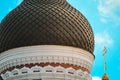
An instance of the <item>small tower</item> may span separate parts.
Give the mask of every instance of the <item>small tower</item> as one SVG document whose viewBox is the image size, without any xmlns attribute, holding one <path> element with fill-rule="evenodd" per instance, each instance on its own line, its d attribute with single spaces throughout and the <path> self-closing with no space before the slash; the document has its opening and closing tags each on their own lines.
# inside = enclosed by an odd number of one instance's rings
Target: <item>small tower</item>
<svg viewBox="0 0 120 80">
<path fill-rule="evenodd" d="M 104 59 L 104 75 L 102 76 L 102 80 L 109 80 L 109 78 L 106 73 L 106 54 L 107 50 L 105 45 L 104 47 L 103 53 Z"/>
</svg>

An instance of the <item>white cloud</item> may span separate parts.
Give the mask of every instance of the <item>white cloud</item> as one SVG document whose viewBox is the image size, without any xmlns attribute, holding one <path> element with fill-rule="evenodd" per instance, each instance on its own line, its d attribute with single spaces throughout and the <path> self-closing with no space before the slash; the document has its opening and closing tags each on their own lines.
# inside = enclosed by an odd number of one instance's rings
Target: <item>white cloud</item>
<svg viewBox="0 0 120 80">
<path fill-rule="evenodd" d="M 120 23 L 120 14 L 119 16 L 120 12 L 120 0 L 99 0 L 98 5 L 98 9 L 101 17 L 108 20 L 108 21 L 112 21 L 116 23 L 117 23 L 117 26 L 119 22 L 119 26 L 120 25 L 119 21 Z M 102 19 L 101 18 L 101 20 L 102 20 Z"/>
<path fill-rule="evenodd" d="M 92 79 L 93 80 L 101 80 L 101 78 L 97 76 L 93 76 Z"/>
<path fill-rule="evenodd" d="M 104 18 L 100 18 L 101 22 L 106 23 L 107 23 L 107 20 Z"/>
<path fill-rule="evenodd" d="M 105 30 L 104 32 L 95 34 L 95 45 L 99 50 L 99 48 L 103 48 L 103 46 L 112 46 L 113 44 L 113 40 L 110 36 Z"/>
</svg>

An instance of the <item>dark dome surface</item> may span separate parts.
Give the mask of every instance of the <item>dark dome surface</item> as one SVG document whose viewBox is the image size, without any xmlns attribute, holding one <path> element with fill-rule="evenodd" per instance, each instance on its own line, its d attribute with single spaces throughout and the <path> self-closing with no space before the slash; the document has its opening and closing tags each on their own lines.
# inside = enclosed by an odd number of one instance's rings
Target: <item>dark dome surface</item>
<svg viewBox="0 0 120 80">
<path fill-rule="evenodd" d="M 87 20 L 80 12 L 75 9 L 64 0 L 24 0 L 21 4 L 7 15 L 1 23 L 0 28 L 0 52 L 1 52 L 14 48 L 26 46 L 39 45 L 60 45 L 71 46 L 81 48 L 90 52 L 93 53 L 94 47 L 94 36 L 90 25 Z"/>
</svg>

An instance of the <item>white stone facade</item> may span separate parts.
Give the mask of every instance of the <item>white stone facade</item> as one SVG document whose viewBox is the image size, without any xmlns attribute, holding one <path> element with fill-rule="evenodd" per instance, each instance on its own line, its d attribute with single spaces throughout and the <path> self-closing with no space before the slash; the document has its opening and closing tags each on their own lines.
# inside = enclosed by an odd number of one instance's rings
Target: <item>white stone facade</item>
<svg viewBox="0 0 120 80">
<path fill-rule="evenodd" d="M 9 68 L 15 66 L 24 64 L 37 63 L 47 63 L 45 62 L 54 63 L 64 63 L 71 64 L 83 67 L 87 69 L 88 69 L 89 72 L 91 72 L 93 60 L 94 60 L 94 56 L 90 53 L 89 52 L 79 48 L 70 47 L 66 46 L 48 45 L 41 45 L 39 46 L 30 46 L 17 48 L 6 51 L 0 54 L 0 73 Z M 36 65 L 36 66 L 31 67 L 33 68 L 24 67 L 20 69 L 16 68 L 11 71 L 7 71 L 4 75 L 3 73 L 2 76 L 4 79 L 5 80 L 30 80 L 34 79 L 51 80 L 91 80 L 90 73 L 82 71 L 83 70 L 76 70 L 71 67 L 67 68 L 65 68 L 61 66 L 53 67 L 49 65 L 44 67 L 41 67 Z M 48 72 L 46 72 L 46 69 L 52 69 Z M 71 72 L 69 74 L 69 71 L 73 71 Z"/>
</svg>

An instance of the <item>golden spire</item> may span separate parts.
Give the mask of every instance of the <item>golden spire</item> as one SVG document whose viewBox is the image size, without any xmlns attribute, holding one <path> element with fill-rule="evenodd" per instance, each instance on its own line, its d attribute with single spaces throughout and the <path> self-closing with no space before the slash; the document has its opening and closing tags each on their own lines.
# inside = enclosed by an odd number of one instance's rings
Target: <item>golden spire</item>
<svg viewBox="0 0 120 80">
<path fill-rule="evenodd" d="M 105 45 L 104 47 L 103 53 L 104 59 L 104 75 L 102 76 L 102 80 L 109 80 L 109 78 L 106 73 L 106 56 L 107 50 Z"/>
</svg>

